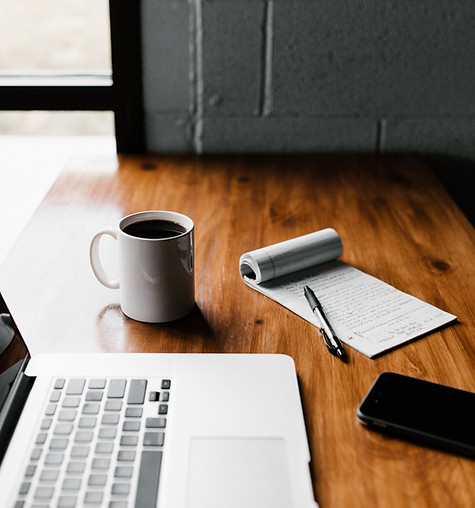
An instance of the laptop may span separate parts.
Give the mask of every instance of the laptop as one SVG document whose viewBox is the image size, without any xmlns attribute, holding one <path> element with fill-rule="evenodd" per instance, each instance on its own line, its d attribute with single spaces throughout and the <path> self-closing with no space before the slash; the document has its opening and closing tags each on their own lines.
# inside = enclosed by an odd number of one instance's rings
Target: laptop
<svg viewBox="0 0 475 508">
<path fill-rule="evenodd" d="M 309 464 L 310 456 L 294 363 L 290 356 L 258 354 L 41 354 L 32 358 L 0 294 L 0 490 L 3 507 L 54 507 L 263 508 L 315 508 Z"/>
</svg>

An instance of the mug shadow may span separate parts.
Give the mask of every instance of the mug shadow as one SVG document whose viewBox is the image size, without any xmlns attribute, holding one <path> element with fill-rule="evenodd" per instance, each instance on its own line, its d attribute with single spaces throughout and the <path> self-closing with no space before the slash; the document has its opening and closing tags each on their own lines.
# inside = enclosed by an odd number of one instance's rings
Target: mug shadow
<svg viewBox="0 0 475 508">
<path fill-rule="evenodd" d="M 184 345 L 186 349 L 201 351 L 215 341 L 216 337 L 204 314 L 195 302 L 193 309 L 185 316 L 177 320 L 164 323 L 145 323 L 134 320 L 128 317 L 123 313 L 119 304 L 111 304 L 104 307 L 96 318 L 96 338 L 100 345 L 100 349 L 109 351 L 124 352 L 140 351 L 144 349 L 144 344 L 146 350 L 154 350 L 159 344 L 167 350 L 182 350 Z"/>
<path fill-rule="evenodd" d="M 164 323 L 148 324 L 147 326 L 160 331 L 164 330 L 168 334 L 180 337 L 189 341 L 193 341 L 197 338 L 209 340 L 214 340 L 215 336 L 213 330 L 199 307 L 195 302 L 193 309 L 185 316 L 177 320 Z"/>
</svg>

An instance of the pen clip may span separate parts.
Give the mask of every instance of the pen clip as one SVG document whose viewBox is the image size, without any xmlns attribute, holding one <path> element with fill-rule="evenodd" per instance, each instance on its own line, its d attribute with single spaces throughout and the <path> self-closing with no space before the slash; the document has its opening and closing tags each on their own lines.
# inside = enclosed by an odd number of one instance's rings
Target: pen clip
<svg viewBox="0 0 475 508">
<path fill-rule="evenodd" d="M 324 342 L 329 351 L 333 354 L 336 354 L 336 349 L 334 345 L 332 343 L 327 333 L 323 327 L 319 329 L 323 337 Z"/>
<path fill-rule="evenodd" d="M 346 354 L 339 340 L 336 336 L 333 336 L 334 344 L 326 332 L 322 327 L 319 332 L 321 332 L 326 346 L 330 353 L 344 361 L 346 357 Z"/>
</svg>

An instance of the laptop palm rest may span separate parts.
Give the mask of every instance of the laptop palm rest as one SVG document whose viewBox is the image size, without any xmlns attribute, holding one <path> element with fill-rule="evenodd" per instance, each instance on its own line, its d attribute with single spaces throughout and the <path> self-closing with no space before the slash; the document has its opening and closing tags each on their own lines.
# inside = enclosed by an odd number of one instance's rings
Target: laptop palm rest
<svg viewBox="0 0 475 508">
<path fill-rule="evenodd" d="M 284 439 L 275 438 L 196 438 L 191 440 L 190 449 L 190 474 L 188 480 L 189 508 L 207 508 L 217 506 L 229 508 L 268 508 L 289 508 L 292 504 L 288 463 Z"/>
</svg>

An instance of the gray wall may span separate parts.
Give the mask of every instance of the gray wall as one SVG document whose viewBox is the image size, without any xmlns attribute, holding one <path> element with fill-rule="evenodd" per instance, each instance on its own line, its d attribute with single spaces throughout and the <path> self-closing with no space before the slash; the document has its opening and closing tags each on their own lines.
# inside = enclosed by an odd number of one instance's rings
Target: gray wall
<svg viewBox="0 0 475 508">
<path fill-rule="evenodd" d="M 248 152 L 419 151 L 475 159 L 475 0 L 142 0 L 144 86 L 148 150 L 163 152 Z"/>
</svg>

